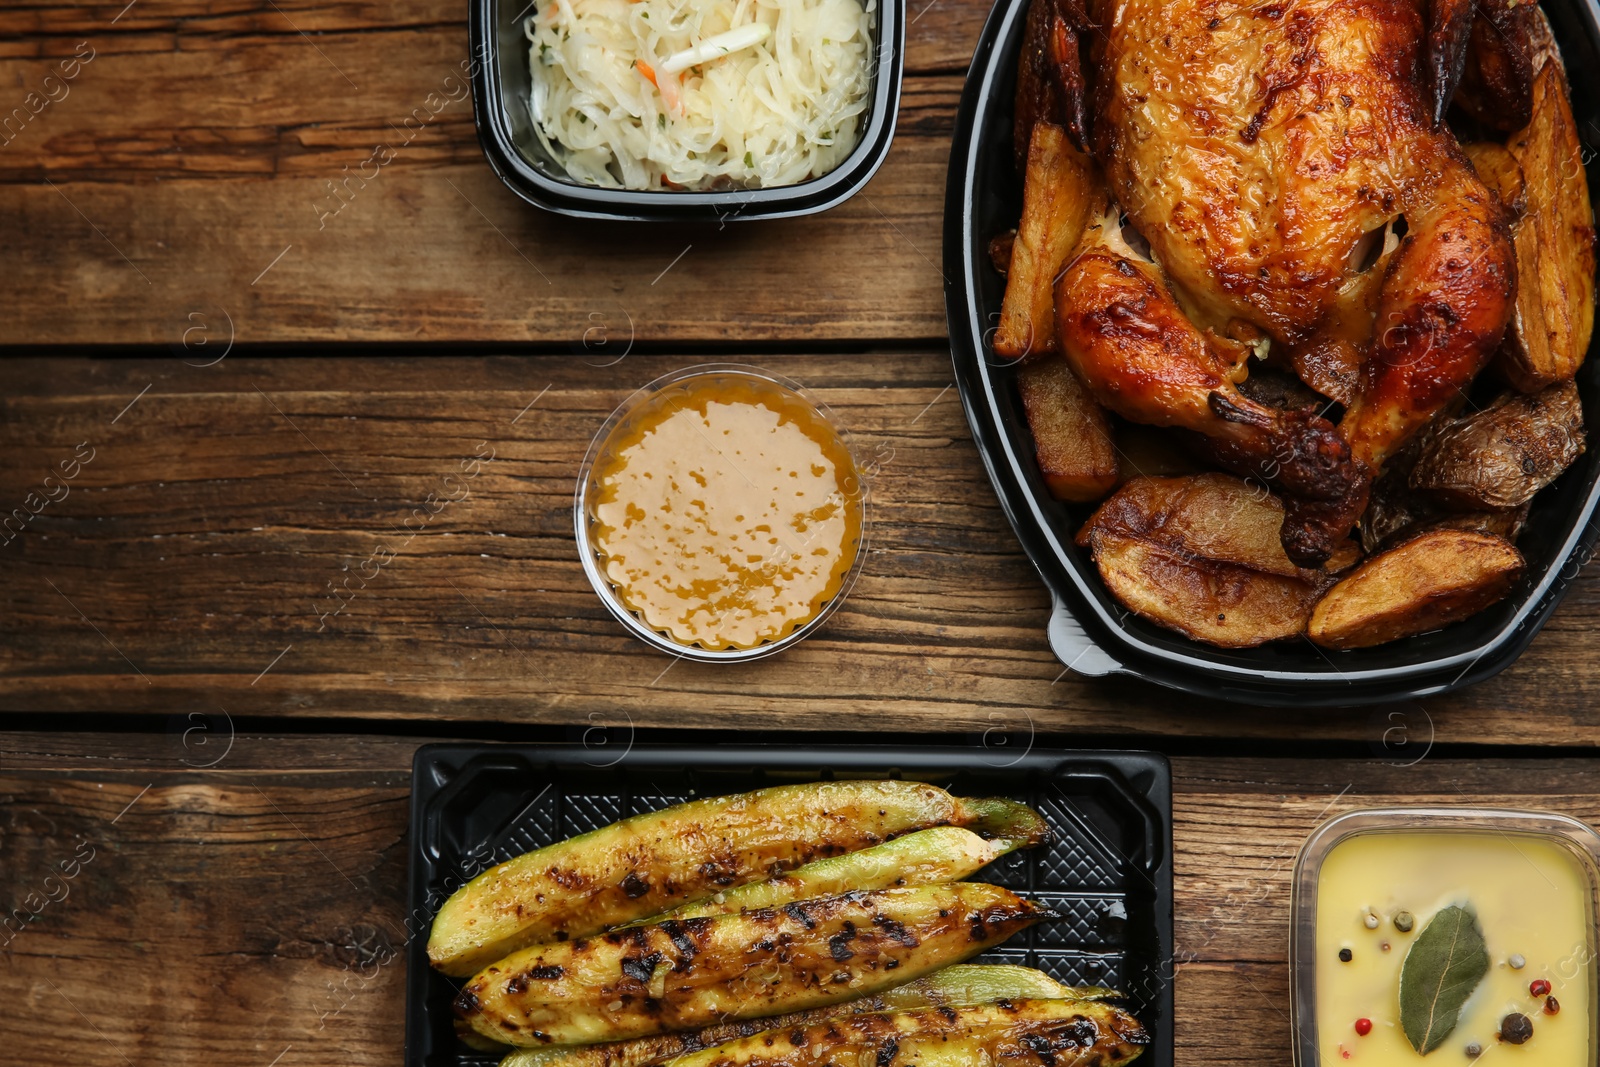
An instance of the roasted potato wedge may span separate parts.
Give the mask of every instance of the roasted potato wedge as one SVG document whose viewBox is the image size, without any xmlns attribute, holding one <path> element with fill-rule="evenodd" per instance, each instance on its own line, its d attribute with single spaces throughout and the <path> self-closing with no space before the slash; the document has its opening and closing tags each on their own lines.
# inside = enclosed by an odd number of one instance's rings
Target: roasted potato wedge
<svg viewBox="0 0 1600 1067">
<path fill-rule="evenodd" d="M 1014 359 L 1057 349 L 1053 296 L 1054 281 L 1092 220 L 1100 214 L 1106 195 L 1093 160 L 1073 146 L 1062 127 L 1043 121 L 1034 124 L 1025 177 L 1022 216 L 1013 245 L 999 327 L 992 342 L 996 354 Z"/>
<path fill-rule="evenodd" d="M 1281 501 L 1265 489 L 1229 475 L 1214 472 L 1174 478 L 1140 478 L 1129 482 L 1101 506 L 1079 535 L 1079 544 L 1090 545 L 1095 536 L 1116 535 L 1147 542 L 1176 556 L 1200 558 L 1239 566 L 1266 574 L 1316 581 L 1320 572 L 1293 565 L 1283 549 L 1279 534 L 1285 512 Z"/>
<path fill-rule="evenodd" d="M 1511 508 L 1452 512 L 1430 494 L 1414 490 L 1410 483 L 1420 458 L 1436 437 L 1454 425 L 1455 420 L 1443 415 L 1440 420 L 1402 450 L 1388 465 L 1373 485 L 1367 510 L 1361 521 L 1360 536 L 1362 546 L 1368 555 L 1374 555 L 1421 532 L 1438 529 L 1464 530 L 1488 534 L 1515 542 L 1523 530 L 1530 508 L 1527 503 Z"/>
<path fill-rule="evenodd" d="M 1492 142 L 1475 142 L 1462 146 L 1477 174 L 1487 187 L 1496 193 L 1514 221 L 1521 218 L 1527 207 L 1526 183 L 1520 164 L 1505 146 Z"/>
<path fill-rule="evenodd" d="M 1469 512 L 1451 515 L 1428 524 L 1425 529 L 1446 529 L 1470 531 L 1498 537 L 1514 544 L 1525 527 L 1530 508 L 1529 503 L 1516 507 L 1501 510 Z"/>
<path fill-rule="evenodd" d="M 1119 461 L 1106 414 L 1086 391 L 1065 359 L 1054 356 L 1022 366 L 1018 372 L 1018 384 L 1028 425 L 1033 435 L 1038 463 L 1051 493 L 1058 499 L 1074 502 L 1098 501 L 1118 485 Z"/>
<path fill-rule="evenodd" d="M 1409 477 L 1410 488 L 1427 493 L 1447 507 L 1461 511 L 1501 511 L 1521 506 L 1557 477 L 1585 451 L 1585 430 L 1578 390 L 1570 380 L 1533 395 L 1505 394 L 1480 412 L 1454 421 L 1429 436 Z"/>
<path fill-rule="evenodd" d="M 1307 635 L 1318 645 L 1334 649 L 1364 648 L 1432 631 L 1469 617 L 1503 598 L 1524 570 L 1524 559 L 1514 546 L 1499 537 L 1447 528 L 1421 533 L 1369 560 L 1329 590 L 1312 612 Z"/>
<path fill-rule="evenodd" d="M 1495 129 L 1511 132 L 1526 124 L 1532 104 L 1532 88 L 1535 56 L 1531 38 L 1532 22 L 1540 17 L 1530 0 L 1496 0 L 1478 5 L 1471 28 L 1462 76 L 1454 101 L 1475 120 Z"/>
<path fill-rule="evenodd" d="M 1549 64 L 1553 64 L 1565 70 L 1564 62 L 1547 16 L 1539 6 L 1537 0 L 1520 0 L 1512 6 L 1527 8 L 1529 17 L 1527 27 L 1532 71 L 1536 74 Z"/>
<path fill-rule="evenodd" d="M 1389 484 L 1401 487 L 1399 492 L 1376 492 L 1361 525 L 1361 545 L 1368 555 L 1372 555 L 1424 531 L 1440 529 L 1464 530 L 1492 535 L 1514 543 L 1525 527 L 1530 508 L 1528 504 L 1508 509 L 1454 513 L 1447 512 L 1419 494 L 1410 491 L 1402 476 Z"/>
<path fill-rule="evenodd" d="M 1415 532 L 1419 527 L 1437 518 L 1440 509 L 1410 489 L 1405 471 L 1386 471 L 1374 484 L 1366 511 L 1361 520 L 1359 530 L 1362 546 L 1369 555 L 1374 554 Z"/>
<path fill-rule="evenodd" d="M 1573 377 L 1585 358 L 1593 329 L 1595 294 L 1595 231 L 1582 154 L 1564 76 L 1558 64 L 1547 62 L 1534 83 L 1532 122 L 1512 138 L 1508 147 L 1523 171 L 1527 196 L 1526 216 L 1515 229 L 1518 287 L 1514 315 L 1496 362 L 1502 373 L 1520 391 L 1532 393 Z"/>
<path fill-rule="evenodd" d="M 1319 595 L 1317 588 L 1298 579 L 1286 578 L 1215 560 L 1181 556 L 1136 539 L 1110 535 L 1094 538 L 1094 556 L 1103 580 L 1116 598 L 1136 614 L 1191 638 L 1224 648 L 1248 648 L 1302 634 Z"/>
<path fill-rule="evenodd" d="M 1090 548 L 1105 583 L 1120 602 L 1138 614 L 1168 628 L 1221 647 L 1245 648 L 1302 634 L 1321 591 L 1333 580 L 1326 572 L 1298 568 L 1286 556 L 1279 535 L 1284 516 L 1282 503 L 1261 489 L 1225 474 L 1204 474 L 1178 478 L 1140 478 L 1128 483 L 1103 505 L 1079 534 L 1078 542 Z M 1348 553 L 1337 564 L 1348 566 Z"/>
<path fill-rule="evenodd" d="M 1433 435 L 1453 420 L 1453 410 L 1437 414 L 1433 422 L 1390 458 L 1372 485 L 1367 508 L 1360 521 L 1359 536 L 1364 551 L 1370 556 L 1405 539 L 1438 520 L 1445 513 L 1440 504 L 1410 488 L 1409 479 L 1423 448 Z M 1464 395 L 1459 406 L 1465 406 Z"/>
</svg>

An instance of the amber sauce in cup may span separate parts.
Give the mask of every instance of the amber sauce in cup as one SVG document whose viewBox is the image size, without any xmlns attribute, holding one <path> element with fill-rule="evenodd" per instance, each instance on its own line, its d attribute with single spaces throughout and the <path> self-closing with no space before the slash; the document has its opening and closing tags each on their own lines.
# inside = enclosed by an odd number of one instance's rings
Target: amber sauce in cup
<svg viewBox="0 0 1600 1067">
<path fill-rule="evenodd" d="M 622 602 L 650 627 L 678 644 L 714 650 L 749 649 L 777 641 L 816 618 L 842 589 L 861 547 L 864 509 L 854 460 L 838 433 L 806 399 L 776 383 L 748 375 L 708 374 L 683 379 L 646 400 L 615 427 L 592 471 L 591 538 L 602 569 Z"/>
</svg>

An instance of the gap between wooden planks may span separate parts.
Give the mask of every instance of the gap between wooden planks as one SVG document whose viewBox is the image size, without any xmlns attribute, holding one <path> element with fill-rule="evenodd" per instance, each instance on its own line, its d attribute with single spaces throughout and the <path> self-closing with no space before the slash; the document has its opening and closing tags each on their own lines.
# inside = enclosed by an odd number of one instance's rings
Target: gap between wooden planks
<svg viewBox="0 0 1600 1067">
<path fill-rule="evenodd" d="M 0 912 L 22 907 L 64 858 L 93 852 L 76 877 L 0 953 L 0 1037 L 14 1062 L 209 1064 L 227 1062 L 341 1066 L 398 1063 L 402 1043 L 407 801 L 414 738 L 231 736 L 219 717 L 186 735 L 195 722 L 178 716 L 167 735 L 0 733 Z M 1564 812 L 1589 821 L 1600 819 L 1595 760 L 1425 761 L 1410 767 L 1338 760 L 1175 759 L 1174 835 L 1178 1060 L 1187 1066 L 1282 1062 L 1289 1052 L 1287 950 L 1289 875 L 1295 851 L 1318 821 L 1348 808 L 1399 803 L 1484 803 Z"/>
</svg>

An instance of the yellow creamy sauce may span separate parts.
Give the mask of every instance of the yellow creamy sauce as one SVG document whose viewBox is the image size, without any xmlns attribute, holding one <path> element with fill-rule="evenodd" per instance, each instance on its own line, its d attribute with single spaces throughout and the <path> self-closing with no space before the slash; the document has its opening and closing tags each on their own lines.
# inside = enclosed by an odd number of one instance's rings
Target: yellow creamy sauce
<svg viewBox="0 0 1600 1067">
<path fill-rule="evenodd" d="M 1409 948 L 1437 912 L 1454 904 L 1475 911 L 1489 956 L 1489 970 L 1463 1007 L 1457 1028 L 1424 1059 L 1437 1067 L 1463 1067 L 1472 1062 L 1465 1050 L 1471 1043 L 1481 1045 L 1480 1067 L 1584 1067 L 1590 1063 L 1590 886 L 1580 861 L 1559 844 L 1527 835 L 1450 832 L 1360 833 L 1336 845 L 1324 861 L 1318 879 L 1316 930 L 1316 1013 L 1321 1065 L 1330 1067 L 1346 1063 L 1383 1067 L 1424 1063 L 1399 1025 L 1399 974 Z M 1520 1046 L 1496 1040 L 1501 1020 L 1510 1012 L 1522 1012 L 1533 1024 L 1533 1036 Z M 1543 998 L 1530 995 L 1530 982 L 1548 980 L 1561 1009 L 1554 1017 L 1543 1012 Z M 1415 915 L 1411 932 L 1397 931 L 1392 918 L 1402 909 Z M 1354 1024 L 1363 1017 L 1372 1021 L 1371 1033 L 1359 1037 Z M 1376 930 L 1364 925 L 1369 910 L 1380 919 Z M 1525 957 L 1521 970 L 1509 966 L 1512 955 Z M 1338 952 L 1348 947 L 1353 959 L 1342 963 Z"/>
<path fill-rule="evenodd" d="M 836 433 L 803 399 L 774 384 L 740 376 L 708 375 L 671 386 L 618 427 L 595 469 L 594 542 L 606 574 L 623 601 L 649 625 L 678 642 L 712 649 L 751 648 L 780 638 L 814 618 L 840 590 L 858 551 L 862 529 L 862 507 L 853 459 Z"/>
</svg>

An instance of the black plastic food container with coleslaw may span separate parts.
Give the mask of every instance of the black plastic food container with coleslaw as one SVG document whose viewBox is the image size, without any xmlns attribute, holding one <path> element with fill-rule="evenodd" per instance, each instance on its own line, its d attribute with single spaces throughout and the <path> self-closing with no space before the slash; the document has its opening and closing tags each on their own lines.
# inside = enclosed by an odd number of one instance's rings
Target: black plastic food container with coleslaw
<svg viewBox="0 0 1600 1067">
<path fill-rule="evenodd" d="M 548 155 L 535 134 L 528 106 L 532 79 L 524 22 L 534 6 L 530 0 L 472 0 L 470 27 L 475 120 L 481 144 L 493 170 L 518 195 L 537 206 L 566 215 L 607 220 L 724 222 L 801 216 L 828 210 L 857 193 L 879 169 L 888 152 L 895 128 L 903 71 L 905 0 L 879 0 L 873 44 L 873 70 L 861 138 L 853 151 L 834 171 L 796 184 L 766 188 L 707 191 L 642 191 L 596 187 L 575 181 Z"/>
</svg>

